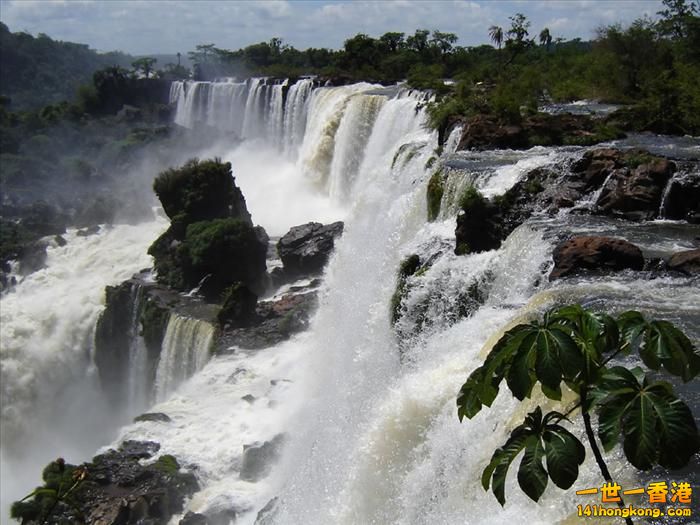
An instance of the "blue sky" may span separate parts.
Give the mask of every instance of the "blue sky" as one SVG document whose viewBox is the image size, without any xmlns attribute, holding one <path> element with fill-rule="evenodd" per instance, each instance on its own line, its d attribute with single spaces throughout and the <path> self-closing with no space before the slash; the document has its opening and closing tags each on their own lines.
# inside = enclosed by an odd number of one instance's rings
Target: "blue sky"
<svg viewBox="0 0 700 525">
<path fill-rule="evenodd" d="M 238 1 L 114 0 L 0 0 L 0 19 L 14 31 L 43 32 L 56 39 L 85 43 L 100 51 L 119 50 L 134 54 L 185 53 L 201 43 L 213 43 L 222 48 L 233 49 L 277 37 L 296 47 L 341 47 L 346 38 L 360 32 L 376 36 L 388 31 L 413 32 L 417 27 L 457 33 L 462 46 L 477 45 L 488 41 L 487 28 L 492 25 L 508 26 L 508 16 L 521 11 L 532 21 L 531 33 L 536 34 L 545 26 L 557 37 L 590 39 L 599 25 L 620 22 L 624 24 L 644 15 L 655 16 L 661 5 L 660 0 L 441 0 L 311 1 L 265 0 Z"/>
</svg>

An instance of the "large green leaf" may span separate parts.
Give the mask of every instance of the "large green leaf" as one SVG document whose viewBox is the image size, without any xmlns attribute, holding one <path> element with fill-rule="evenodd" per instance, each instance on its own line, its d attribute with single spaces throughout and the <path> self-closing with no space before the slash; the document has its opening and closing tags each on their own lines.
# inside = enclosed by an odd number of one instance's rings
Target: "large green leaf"
<svg viewBox="0 0 700 525">
<path fill-rule="evenodd" d="M 482 485 L 486 491 L 490 486 L 500 504 L 505 505 L 505 482 L 510 465 L 519 454 L 524 451 L 517 475 L 519 486 L 531 499 L 538 501 L 546 488 L 550 477 L 558 487 L 570 488 L 578 476 L 578 468 L 585 458 L 585 449 L 578 439 L 558 423 L 565 417 L 557 412 L 550 412 L 542 418 L 542 410 L 538 407 L 527 415 L 523 423 L 514 429 L 506 443 L 494 452 L 490 462 L 482 474 Z M 547 469 L 542 463 L 546 457 Z"/>
<path fill-rule="evenodd" d="M 667 468 L 677 468 L 686 464 L 693 454 L 700 450 L 700 439 L 694 419 L 690 410 L 674 393 L 670 384 L 663 382 L 650 382 L 646 377 L 642 382 L 629 370 L 623 367 L 614 367 L 604 374 L 597 388 L 598 394 L 599 435 L 606 450 L 610 450 L 622 435 L 624 453 L 629 461 L 637 468 L 647 470 L 657 464 Z"/>
<path fill-rule="evenodd" d="M 585 459 L 585 449 L 581 442 L 572 434 L 562 427 L 556 428 L 550 427 L 545 430 L 543 436 L 547 465 L 547 470 L 552 480 L 559 488 L 566 489 L 570 488 L 578 477 L 578 469 Z"/>
<path fill-rule="evenodd" d="M 662 367 L 672 374 L 680 377 L 686 382 L 697 376 L 700 371 L 700 358 L 693 344 L 685 334 L 670 322 L 666 321 L 653 321 L 647 322 L 639 312 L 628 311 L 618 317 L 624 347 L 633 351 L 637 351 L 647 367 L 657 371 Z"/>
</svg>

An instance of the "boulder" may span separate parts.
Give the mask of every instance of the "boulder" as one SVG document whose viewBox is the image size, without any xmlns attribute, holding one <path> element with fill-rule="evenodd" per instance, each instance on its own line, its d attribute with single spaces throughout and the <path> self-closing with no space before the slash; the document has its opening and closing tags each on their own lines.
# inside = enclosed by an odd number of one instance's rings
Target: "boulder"
<svg viewBox="0 0 700 525">
<path fill-rule="evenodd" d="M 152 413 L 145 413 L 141 415 L 134 418 L 133 422 L 154 422 L 169 423 L 173 420 L 166 414 L 158 412 Z"/>
<path fill-rule="evenodd" d="M 244 446 L 240 478 L 245 481 L 254 482 L 261 480 L 269 474 L 272 468 L 272 465 L 278 458 L 285 440 L 284 434 L 279 434 L 270 441 L 266 441 L 262 443 L 256 443 Z"/>
<path fill-rule="evenodd" d="M 691 223 L 700 224 L 700 171 L 696 171 L 674 177 L 669 184 L 665 198 L 661 210 L 663 218 L 674 220 L 686 220 Z"/>
<path fill-rule="evenodd" d="M 634 220 L 647 220 L 656 217 L 659 211 L 664 190 L 676 167 L 674 163 L 666 159 L 651 156 L 643 153 L 636 159 L 628 153 L 625 157 L 626 164 L 624 168 L 616 169 L 605 185 L 596 204 L 600 212 L 607 214 L 620 216 Z"/>
<path fill-rule="evenodd" d="M 675 253 L 668 260 L 667 266 L 669 270 L 682 273 L 689 275 L 696 275 L 700 274 L 700 249 L 694 249 Z"/>
<path fill-rule="evenodd" d="M 552 280 L 584 272 L 603 273 L 627 269 L 642 270 L 644 266 L 644 258 L 641 250 L 636 246 L 622 239 L 593 236 L 580 236 L 568 240 L 556 247 L 553 256 L 555 265 L 549 277 Z"/>
<path fill-rule="evenodd" d="M 342 234 L 344 225 L 342 221 L 326 225 L 315 222 L 293 227 L 278 241 L 277 246 L 278 253 L 283 263 L 285 273 L 291 278 L 314 275 L 321 273 L 334 247 L 335 239 Z"/>
<path fill-rule="evenodd" d="M 455 254 L 460 255 L 471 253 L 476 253 L 496 249 L 500 246 L 503 237 L 502 232 L 500 210 L 498 206 L 481 195 L 473 186 L 465 191 L 460 200 L 461 213 L 457 218 L 457 224 L 455 232 L 456 240 Z"/>
<path fill-rule="evenodd" d="M 492 149 L 505 148 L 516 149 L 528 147 L 528 142 L 527 135 L 523 128 L 517 125 L 502 125 L 496 117 L 489 115 L 477 115 L 467 121 L 463 131 L 462 136 L 458 145 L 458 150 L 474 149 Z"/>
</svg>

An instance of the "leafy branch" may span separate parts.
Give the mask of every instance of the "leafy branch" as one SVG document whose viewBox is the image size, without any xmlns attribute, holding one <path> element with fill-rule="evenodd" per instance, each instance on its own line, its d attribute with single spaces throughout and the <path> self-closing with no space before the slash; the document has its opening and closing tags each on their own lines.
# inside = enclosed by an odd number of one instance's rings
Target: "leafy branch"
<svg viewBox="0 0 700 525">
<path fill-rule="evenodd" d="M 501 506 L 505 504 L 505 480 L 510 466 L 519 454 L 523 453 L 517 476 L 520 487 L 535 502 L 541 497 L 550 479 L 561 489 L 569 489 L 578 477 L 578 470 L 585 457 L 585 448 L 578 438 L 561 425 L 576 408 L 580 408 L 588 441 L 604 480 L 611 482 L 612 478 L 597 442 L 591 418 L 592 413 L 598 415 L 598 437 L 607 453 L 622 440 L 623 450 L 629 462 L 638 469 L 647 470 L 657 465 L 672 469 L 683 467 L 700 448 L 700 439 L 693 415 L 687 405 L 677 397 L 670 382 L 652 381 L 642 368 L 607 367 L 616 357 L 636 351 L 649 370 L 666 372 L 686 382 L 695 378 L 700 370 L 700 357 L 692 343 L 684 333 L 668 321 L 647 320 L 637 311 L 628 311 L 615 318 L 607 314 L 589 311 L 577 304 L 549 310 L 542 320 L 519 325 L 505 333 L 495 345 L 481 366 L 474 370 L 461 388 L 457 401 L 459 419 L 472 418 L 485 406 L 491 407 L 504 380 L 513 395 L 521 401 L 532 396 L 533 388 L 538 382 L 545 396 L 556 401 L 562 400 L 562 382 L 579 397 L 565 415 L 555 411 L 544 414 L 539 406 L 513 431 L 504 445 L 495 451 L 482 476 L 484 490 L 491 488 Z"/>
</svg>

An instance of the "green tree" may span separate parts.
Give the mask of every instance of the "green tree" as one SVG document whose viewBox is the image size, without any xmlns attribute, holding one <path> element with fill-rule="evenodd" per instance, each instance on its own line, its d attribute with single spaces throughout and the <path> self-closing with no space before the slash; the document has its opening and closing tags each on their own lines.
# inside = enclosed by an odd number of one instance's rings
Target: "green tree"
<svg viewBox="0 0 700 525">
<path fill-rule="evenodd" d="M 141 73 L 145 78 L 149 78 L 152 71 L 157 60 L 156 58 L 148 57 L 142 57 L 132 62 L 132 66 L 137 73 Z"/>
<path fill-rule="evenodd" d="M 544 28 L 540 33 L 539 35 L 539 39 L 540 45 L 541 45 L 545 46 L 548 51 L 552 42 L 552 38 L 550 32 L 548 28 Z"/>
<path fill-rule="evenodd" d="M 683 467 L 700 448 L 700 438 L 691 410 L 676 395 L 671 384 L 654 380 L 640 367 L 613 366 L 615 358 L 636 351 L 647 369 L 668 372 L 686 382 L 695 378 L 700 370 L 700 356 L 688 337 L 670 322 L 645 319 L 638 311 L 627 311 L 616 318 L 574 305 L 550 310 L 542 320 L 516 326 L 504 334 L 487 356 L 483 365 L 473 371 L 461 389 L 457 401 L 459 419 L 472 418 L 485 406 L 491 406 L 504 379 L 512 394 L 520 401 L 531 397 L 537 382 L 546 398 L 562 401 L 562 382 L 579 397 L 565 414 L 554 411 L 544 415 L 539 405 L 512 433 L 504 445 L 495 451 L 481 478 L 485 491 L 490 487 L 500 503 L 505 505 L 505 479 L 510 466 L 520 453 L 525 452 L 518 471 L 518 484 L 532 500 L 538 501 L 550 480 L 561 489 L 569 489 L 578 477 L 578 469 L 585 457 L 585 449 L 577 437 L 561 425 L 577 409 L 581 410 L 587 440 L 603 477 L 609 484 L 613 481 L 596 439 L 591 416 L 598 415 L 598 437 L 605 451 L 611 451 L 621 440 L 627 460 L 638 469 L 647 470 L 656 465 L 673 469 Z"/>
<path fill-rule="evenodd" d="M 494 43 L 500 49 L 502 45 L 504 37 L 503 28 L 494 25 L 489 28 L 489 35 L 491 39 Z"/>
</svg>

